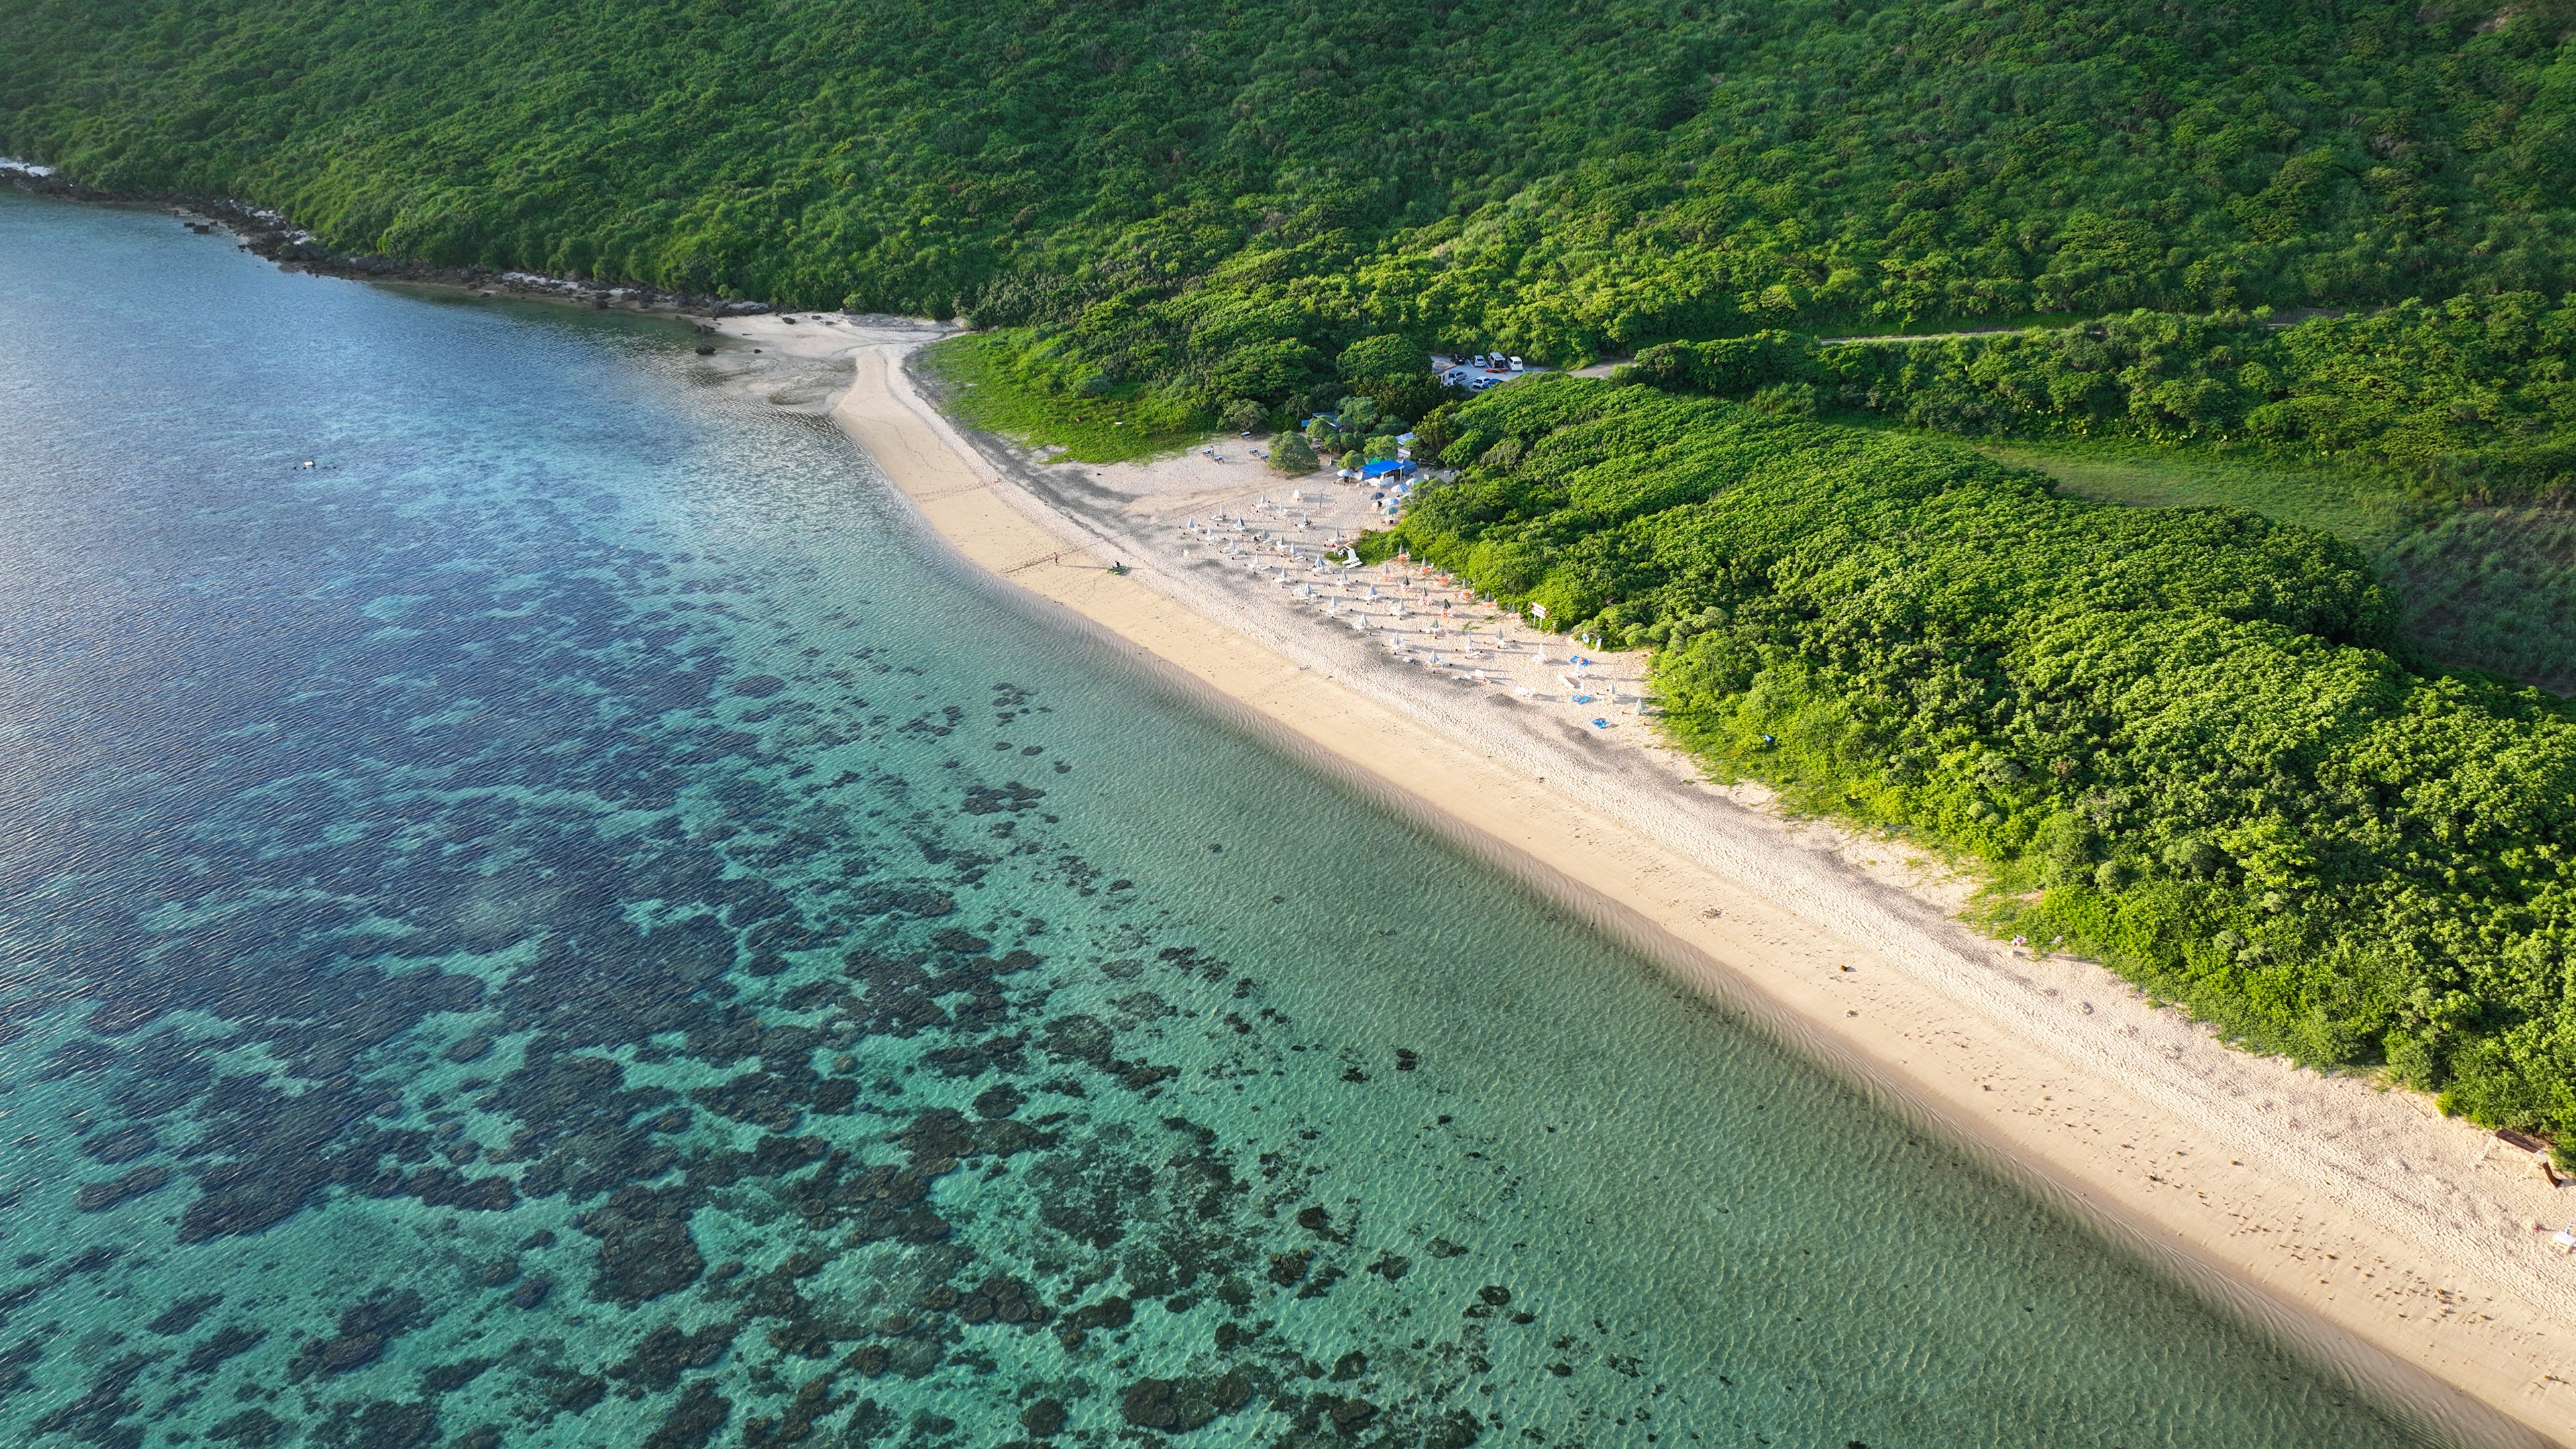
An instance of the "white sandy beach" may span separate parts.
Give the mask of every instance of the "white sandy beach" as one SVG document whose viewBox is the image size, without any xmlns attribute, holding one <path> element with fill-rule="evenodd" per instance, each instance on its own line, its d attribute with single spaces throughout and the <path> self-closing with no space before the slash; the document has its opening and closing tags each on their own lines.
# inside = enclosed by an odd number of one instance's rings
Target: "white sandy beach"
<svg viewBox="0 0 2576 1449">
<path fill-rule="evenodd" d="M 723 322 L 744 345 L 717 359 L 754 387 L 769 373 L 741 351 L 782 362 L 779 401 L 817 407 L 819 368 L 849 384 L 832 411 L 964 558 L 1118 636 L 1293 749 L 1337 769 L 1591 912 L 1712 992 L 1737 1002 L 1994 1153 L 1998 1161 L 2331 1357 L 2440 1406 L 2447 1384 L 2552 1442 L 2576 1443 L 2576 1262 L 2549 1240 L 2576 1212 L 2576 1190 L 2552 1190 L 2532 1159 L 2414 1095 L 2242 1053 L 2090 963 L 2034 956 L 1982 938 L 1953 919 L 1964 885 L 1911 862 L 1903 843 L 1783 820 L 1756 789 L 1707 786 L 1636 705 L 1643 658 L 1602 653 L 1576 674 L 1561 636 L 1538 635 L 1402 568 L 1315 572 L 1312 556 L 1330 539 L 1373 520 L 1362 490 L 1270 474 L 1244 446 L 1143 465 L 1046 465 L 992 439 L 964 437 L 924 400 L 901 363 L 937 330 L 921 323 L 799 315 Z"/>
</svg>

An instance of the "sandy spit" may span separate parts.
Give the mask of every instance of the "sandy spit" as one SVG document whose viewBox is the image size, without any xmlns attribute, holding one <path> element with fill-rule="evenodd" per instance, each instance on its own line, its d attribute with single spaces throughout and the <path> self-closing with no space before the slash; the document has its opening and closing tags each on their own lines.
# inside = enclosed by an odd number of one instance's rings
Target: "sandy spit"
<svg viewBox="0 0 2576 1449">
<path fill-rule="evenodd" d="M 1580 908 L 1689 978 L 1877 1087 L 1888 1102 L 1978 1144 L 1996 1165 L 2190 1279 L 2225 1309 L 2252 1317 L 2466 1442 L 2576 1445 L 2576 1261 L 2551 1245 L 2549 1232 L 2576 1217 L 2576 1191 L 2552 1190 L 2530 1158 L 2408 1093 L 2232 1050 L 2174 1010 L 2152 1006 L 2102 967 L 1985 940 L 1954 919 L 1964 888 L 1890 839 L 1784 819 L 1758 790 L 1705 784 L 1637 701 L 1643 659 L 1600 654 L 1576 672 L 1561 638 L 1535 634 L 1403 569 L 1317 569 L 1325 545 L 1374 519 L 1365 491 L 1269 474 L 1245 441 L 1147 465 L 1057 466 L 948 422 L 904 362 L 944 330 L 895 318 L 729 318 L 719 329 L 803 379 L 778 400 L 817 408 L 815 381 L 847 386 L 829 410 L 963 558 L 1114 636 L 1263 735 L 1359 784 Z"/>
</svg>

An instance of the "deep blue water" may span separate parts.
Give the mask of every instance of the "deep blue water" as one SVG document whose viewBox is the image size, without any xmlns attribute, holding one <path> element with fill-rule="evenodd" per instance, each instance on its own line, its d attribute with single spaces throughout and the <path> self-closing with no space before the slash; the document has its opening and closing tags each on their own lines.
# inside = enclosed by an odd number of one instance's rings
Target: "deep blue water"
<svg viewBox="0 0 2576 1449">
<path fill-rule="evenodd" d="M 0 198 L 0 409 L 0 1356 L 0 1443 L 239 1446 L 1246 1444 L 2367 1447 L 2424 1442 L 2340 1382 L 2145 1269 L 1476 863 L 1202 716 L 1099 647 L 1031 619 L 937 561 L 850 446 L 821 422 L 730 400 L 676 327 L 283 274 L 163 215 Z"/>
</svg>

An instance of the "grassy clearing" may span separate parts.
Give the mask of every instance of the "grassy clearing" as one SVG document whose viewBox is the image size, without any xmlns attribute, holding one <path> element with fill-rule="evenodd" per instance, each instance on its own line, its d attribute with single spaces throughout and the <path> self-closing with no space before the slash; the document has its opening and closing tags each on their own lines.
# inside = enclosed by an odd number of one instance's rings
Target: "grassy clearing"
<svg viewBox="0 0 2576 1449">
<path fill-rule="evenodd" d="M 2371 471 L 2237 459 L 2206 451 L 2110 443 L 1981 440 L 1972 444 L 1992 458 L 2051 474 L 2069 494 L 2140 507 L 2235 506 L 2329 532 L 2375 555 L 2420 524 L 2421 507 L 2407 499 L 2399 482 Z"/>
<path fill-rule="evenodd" d="M 1977 443 L 1989 457 L 2049 473 L 2071 494 L 2142 507 L 2233 505 L 2336 534 L 2360 547 L 2399 602 L 2407 638 L 2434 664 L 2501 675 L 2563 694 L 2576 694 L 2576 513 L 2556 509 L 2429 505 L 2405 496 L 2400 482 L 2374 470 L 2235 459 L 2193 449 L 2014 440 Z"/>
<path fill-rule="evenodd" d="M 967 334 L 932 345 L 921 353 L 922 366 L 939 388 L 941 405 L 966 424 L 1033 446 L 1059 448 L 1063 460 L 1096 463 L 1141 461 L 1182 451 L 1205 436 L 1201 431 L 1171 432 L 1153 430 L 1140 416 L 1130 388 L 1095 397 L 1049 393 L 1023 382 L 1009 366 L 1011 354 L 1000 339 L 990 334 Z"/>
<path fill-rule="evenodd" d="M 2409 637 L 2436 659 L 2534 684 L 2563 695 L 2576 694 L 2576 511 L 2528 508 L 2461 508 L 2399 538 L 2373 559 L 2400 601 Z"/>
</svg>

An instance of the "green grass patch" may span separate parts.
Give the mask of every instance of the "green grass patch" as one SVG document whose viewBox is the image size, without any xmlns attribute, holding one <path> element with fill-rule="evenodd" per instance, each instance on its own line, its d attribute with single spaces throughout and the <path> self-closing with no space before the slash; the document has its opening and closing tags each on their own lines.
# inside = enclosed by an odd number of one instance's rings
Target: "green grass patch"
<svg viewBox="0 0 2576 1449">
<path fill-rule="evenodd" d="M 2561 509 L 2463 507 L 2403 535 L 2373 559 L 2398 599 L 2406 636 L 2441 662 L 2498 674 L 2564 695 L 2576 694 L 2576 513 Z"/>
<path fill-rule="evenodd" d="M 2333 534 L 2375 554 L 2441 511 L 2408 498 L 2402 481 L 2366 467 L 2308 466 L 2279 460 L 2232 457 L 2213 449 L 2156 445 L 2129 441 L 1970 439 L 1970 444 L 1991 458 L 2050 474 L 2068 494 L 2139 507 L 2235 506 Z"/>
<path fill-rule="evenodd" d="M 2400 608 L 2400 633 L 2433 664 L 2487 673 L 2576 695 L 2576 512 L 2556 508 L 2447 505 L 2410 497 L 2403 480 L 2382 469 L 2227 456 L 2212 449 L 2112 441 L 2050 440 L 1975 440 L 1973 446 L 1994 459 L 2048 473 L 2065 493 L 2138 507 L 2236 506 L 2333 534 L 2361 547 Z"/>
<path fill-rule="evenodd" d="M 1095 463 L 1142 461 L 1182 451 L 1208 435 L 1204 425 L 1175 426 L 1133 385 L 1095 396 L 1055 391 L 1023 375 L 1021 351 L 1011 333 L 970 333 L 934 344 L 920 354 L 921 367 L 935 386 L 941 406 L 963 423 L 1034 447 L 1062 449 L 1062 460 Z"/>
</svg>

